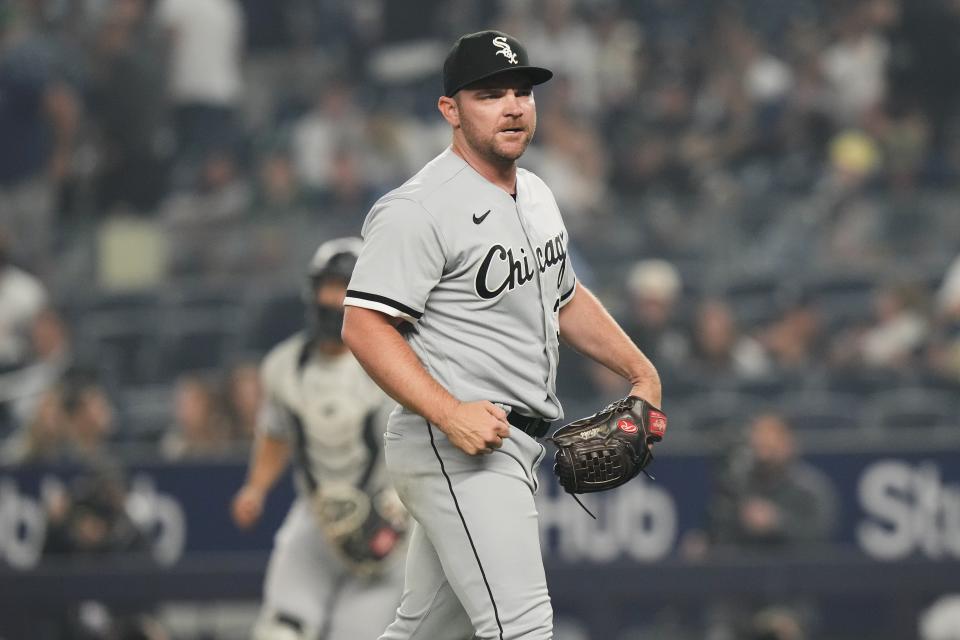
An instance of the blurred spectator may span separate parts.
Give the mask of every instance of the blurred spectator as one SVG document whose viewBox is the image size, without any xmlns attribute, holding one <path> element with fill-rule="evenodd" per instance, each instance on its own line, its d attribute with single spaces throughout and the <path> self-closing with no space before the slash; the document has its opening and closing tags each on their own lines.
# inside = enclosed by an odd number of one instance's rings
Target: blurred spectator
<svg viewBox="0 0 960 640">
<path fill-rule="evenodd" d="M 937 305 L 939 314 L 947 318 L 960 321 L 960 256 L 957 256 L 952 262 L 947 269 L 942 283 L 937 293 Z"/>
<path fill-rule="evenodd" d="M 710 503 L 710 537 L 713 544 L 747 550 L 793 547 L 827 542 L 836 522 L 838 504 L 834 489 L 822 473 L 799 459 L 795 439 L 790 427 L 781 416 L 773 413 L 758 415 L 747 429 L 748 445 L 745 450 L 735 453 L 718 481 L 718 489 Z"/>
<path fill-rule="evenodd" d="M 253 201 L 251 206 L 254 217 L 267 220 L 275 220 L 279 218 L 305 215 L 310 201 L 299 178 L 290 153 L 280 148 L 273 148 L 264 152 L 258 159 L 257 179 Z"/>
<path fill-rule="evenodd" d="M 224 416 L 213 386 L 199 376 L 189 375 L 181 378 L 176 385 L 174 401 L 174 421 L 160 443 L 162 456 L 170 460 L 179 460 L 223 457 L 230 452 L 231 441 L 229 425 Z"/>
<path fill-rule="evenodd" d="M 756 613 L 751 622 L 748 638 L 750 640 L 804 640 L 808 637 L 805 633 L 799 615 L 788 607 L 779 606 L 767 608 Z"/>
<path fill-rule="evenodd" d="M 960 6 L 952 0 L 933 2 L 913 2 L 906 0 L 894 4 L 900 13 L 890 33 L 892 47 L 895 54 L 890 60 L 891 95 L 917 103 L 928 120 L 932 130 L 931 143 L 941 154 L 949 143 L 947 131 L 956 115 L 960 88 L 955 81 L 956 70 L 960 64 L 960 40 L 956 37 L 960 29 Z"/>
<path fill-rule="evenodd" d="M 727 303 L 719 299 L 708 299 L 700 303 L 696 314 L 690 359 L 691 367 L 703 374 L 714 376 L 727 376 L 731 375 L 743 378 L 753 378 L 767 373 L 770 368 L 770 362 L 762 347 L 756 340 L 740 333 L 737 327 L 733 312 Z"/>
<path fill-rule="evenodd" d="M 365 129 L 364 110 L 355 102 L 354 89 L 344 82 L 333 81 L 326 86 L 311 110 L 295 123 L 292 134 L 292 155 L 298 176 L 307 187 L 318 192 L 326 192 L 336 188 L 336 165 L 338 155 L 342 156 L 346 149 L 360 150 L 364 145 Z"/>
<path fill-rule="evenodd" d="M 838 39 L 822 53 L 823 72 L 828 83 L 829 114 L 841 125 L 856 122 L 861 115 L 879 103 L 885 94 L 886 67 L 890 54 L 890 45 L 877 30 L 880 25 L 875 24 L 874 14 L 871 10 L 871 2 L 862 2 L 847 10 L 838 23 Z"/>
<path fill-rule="evenodd" d="M 855 329 L 841 334 L 834 343 L 832 356 L 834 366 L 849 367 L 863 367 L 901 371 L 908 371 L 916 361 L 918 353 L 929 333 L 929 323 L 924 313 L 925 293 L 919 285 L 907 282 L 896 282 L 881 286 L 874 294 L 873 313 L 874 317 L 871 324 L 864 329 Z"/>
<path fill-rule="evenodd" d="M 623 9 L 615 3 L 601 3 L 594 9 L 597 13 L 593 28 L 595 32 L 594 37 L 598 44 L 597 61 L 596 67 L 602 104 L 606 108 L 612 108 L 623 103 L 636 93 L 642 71 L 643 60 L 642 53 L 645 41 L 641 25 L 628 17 Z"/>
<path fill-rule="evenodd" d="M 172 194 L 163 205 L 163 215 L 171 236 L 177 237 L 171 248 L 170 267 L 175 274 L 191 274 L 205 276 L 245 273 L 252 266 L 257 266 L 257 261 L 249 259 L 252 252 L 245 234 L 244 217 L 251 212 L 252 193 L 250 185 L 240 171 L 236 161 L 229 153 L 211 152 L 204 160 L 200 169 L 197 183 L 187 190 Z"/>
<path fill-rule="evenodd" d="M 61 624 L 61 633 L 58 637 L 73 640 L 171 640 L 171 637 L 150 613 L 113 611 L 102 602 L 91 600 L 86 600 L 60 614 L 65 618 Z"/>
<path fill-rule="evenodd" d="M 651 360 L 657 363 L 658 369 L 676 370 L 688 355 L 689 343 L 683 321 L 677 310 L 683 285 L 678 270 L 669 262 L 659 259 L 649 259 L 637 262 L 630 271 L 627 278 L 626 287 L 629 298 L 629 316 L 623 320 L 622 325 L 630 337 Z"/>
<path fill-rule="evenodd" d="M 27 263 L 45 270 L 52 246 L 54 224 L 53 213 L 57 187 L 70 175 L 80 109 L 75 93 L 56 71 L 54 51 L 49 41 L 30 32 L 25 19 L 17 13 L 23 9 L 20 4 L 5 2 L 0 7 L 0 139 L 0 221 L 16 239 L 16 246 L 6 247 Z"/>
<path fill-rule="evenodd" d="M 594 128 L 584 121 L 579 121 L 557 110 L 543 112 L 539 117 L 537 135 L 539 143 L 529 161 L 543 179 L 554 185 L 553 192 L 559 206 L 564 213 L 568 226 L 574 229 L 581 229 L 590 227 L 596 214 L 601 213 L 607 197 L 607 163 L 602 150 L 602 144 Z"/>
<path fill-rule="evenodd" d="M 577 12 L 574 0 L 541 0 L 529 4 L 538 13 L 531 19 L 517 20 L 505 30 L 525 42 L 531 58 L 555 73 L 557 77 L 569 83 L 569 103 L 580 115 L 589 116 L 594 115 L 600 107 L 600 94 L 597 70 L 599 47 L 597 36 Z"/>
<path fill-rule="evenodd" d="M 231 437 L 248 445 L 254 437 L 256 424 L 261 405 L 263 391 L 260 377 L 258 364 L 250 362 L 237 365 L 231 368 L 227 377 L 227 386 L 225 395 L 226 403 L 226 414 L 230 424 Z"/>
<path fill-rule="evenodd" d="M 0 462 L 8 464 L 54 464 L 63 461 L 67 454 L 66 416 L 63 409 L 61 394 L 59 388 L 51 388 L 41 394 L 31 418 L 4 445 L 0 451 Z"/>
<path fill-rule="evenodd" d="M 31 348 L 28 364 L 16 370 L 0 375 L 0 404 L 7 413 L 7 417 L 12 420 L 12 426 L 25 424 L 32 418 L 45 391 L 53 387 L 57 383 L 72 364 L 73 354 L 69 334 L 59 315 L 52 308 L 46 308 L 37 315 L 30 328 Z"/>
<path fill-rule="evenodd" d="M 104 388 L 92 373 L 78 370 L 69 372 L 65 377 L 62 388 L 62 400 L 66 423 L 67 450 L 71 459 L 94 466 L 110 459 L 110 455 L 107 450 L 107 442 L 114 430 L 114 411 L 113 406 Z"/>
<path fill-rule="evenodd" d="M 237 111 L 242 93 L 241 61 L 243 50 L 244 24 L 242 12 L 236 0 L 159 0 L 156 7 L 158 22 L 168 30 L 170 38 L 169 89 L 174 106 L 179 155 L 194 163 L 212 151 L 223 151 L 235 147 L 238 134 Z"/>
<path fill-rule="evenodd" d="M 879 138 L 883 151 L 884 167 L 890 186 L 898 190 L 911 190 L 917 187 L 929 152 L 930 129 L 927 121 L 918 109 L 897 105 L 883 114 Z M 904 223 L 897 231 L 909 232 L 908 224 L 916 230 L 916 219 Z"/>
<path fill-rule="evenodd" d="M 236 218 L 249 211 L 251 195 L 250 188 L 240 172 L 234 157 L 225 151 L 215 151 L 205 157 L 199 171 L 198 180 L 191 190 L 175 194 L 164 204 L 165 216 L 172 222 L 186 224 L 222 223 L 225 219 Z"/>
<path fill-rule="evenodd" d="M 945 276 L 936 296 L 936 305 L 930 339 L 926 354 L 926 364 L 935 376 L 945 379 L 955 384 L 960 383 L 960 258 L 956 258 L 948 268 Z"/>
<path fill-rule="evenodd" d="M 48 303 L 48 295 L 45 287 L 38 278 L 11 263 L 11 255 L 14 249 L 12 239 L 0 228 L 0 371 L 8 371 L 25 365 L 30 360 L 30 332 L 32 324 Z M 0 210 L 4 209 L 0 202 Z"/>
<path fill-rule="evenodd" d="M 160 129 L 164 103 L 163 84 L 163 62 L 160 38 L 148 20 L 147 0 L 110 0 L 97 35 L 94 63 L 94 77 L 91 92 L 91 115 L 100 127 L 102 159 L 97 188 L 97 210 L 107 212 L 116 204 L 126 205 L 143 212 L 152 212 L 159 202 L 165 189 L 164 164 L 160 147 Z"/>
<path fill-rule="evenodd" d="M 776 319 L 760 333 L 759 340 L 769 356 L 776 370 L 781 373 L 790 374 L 800 374 L 816 372 L 824 363 L 824 356 L 826 349 L 826 339 L 822 315 L 812 296 L 801 294 L 794 299 L 787 302 Z"/>
<path fill-rule="evenodd" d="M 43 555 L 94 556 L 118 552 L 142 554 L 144 558 L 148 557 L 148 541 L 135 525 L 125 509 L 126 489 L 123 478 L 115 468 L 98 468 L 82 474 L 73 479 L 66 490 L 53 492 L 48 496 L 47 509 L 48 528 Z"/>
</svg>

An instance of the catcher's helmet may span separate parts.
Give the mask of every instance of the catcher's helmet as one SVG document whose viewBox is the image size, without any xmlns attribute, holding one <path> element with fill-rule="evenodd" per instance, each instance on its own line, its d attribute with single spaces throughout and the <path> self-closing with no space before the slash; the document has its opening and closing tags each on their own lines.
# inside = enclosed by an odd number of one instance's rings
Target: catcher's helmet
<svg viewBox="0 0 960 640">
<path fill-rule="evenodd" d="M 312 340 L 339 340 L 343 319 L 343 308 L 317 304 L 316 296 L 318 288 L 330 280 L 340 281 L 345 286 L 349 281 L 359 256 L 362 240 L 357 237 L 344 237 L 327 241 L 321 244 L 313 255 L 307 270 L 308 285 L 305 291 L 305 301 L 307 308 L 307 328 Z"/>
<path fill-rule="evenodd" d="M 358 237 L 344 237 L 327 241 L 321 244 L 313 255 L 308 268 L 308 275 L 312 283 L 316 283 L 329 277 L 336 277 L 348 282 L 358 258 L 363 241 Z M 313 284 L 313 288 L 317 285 Z"/>
</svg>

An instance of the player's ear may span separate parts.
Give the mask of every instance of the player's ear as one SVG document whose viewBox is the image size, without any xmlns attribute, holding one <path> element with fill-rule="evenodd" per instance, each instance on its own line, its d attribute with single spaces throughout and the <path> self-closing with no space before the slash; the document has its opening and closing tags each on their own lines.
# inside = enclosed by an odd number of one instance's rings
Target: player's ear
<svg viewBox="0 0 960 640">
<path fill-rule="evenodd" d="M 452 127 L 457 128 L 460 126 L 460 122 L 459 105 L 455 99 L 445 96 L 441 96 L 437 102 L 438 109 L 444 118 Z"/>
</svg>

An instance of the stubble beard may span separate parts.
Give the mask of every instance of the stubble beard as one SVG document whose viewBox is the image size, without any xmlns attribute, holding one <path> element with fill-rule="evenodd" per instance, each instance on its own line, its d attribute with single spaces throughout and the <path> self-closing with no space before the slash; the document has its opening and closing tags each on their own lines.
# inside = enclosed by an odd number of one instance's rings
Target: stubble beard
<svg viewBox="0 0 960 640">
<path fill-rule="evenodd" d="M 498 142 L 496 138 L 497 134 L 486 137 L 475 130 L 469 121 L 463 120 L 460 125 L 465 139 L 469 146 L 479 155 L 489 162 L 502 166 L 509 166 L 513 164 L 524 154 L 532 139 L 535 131 L 535 124 L 530 126 L 523 142 L 518 151 L 504 149 Z"/>
</svg>

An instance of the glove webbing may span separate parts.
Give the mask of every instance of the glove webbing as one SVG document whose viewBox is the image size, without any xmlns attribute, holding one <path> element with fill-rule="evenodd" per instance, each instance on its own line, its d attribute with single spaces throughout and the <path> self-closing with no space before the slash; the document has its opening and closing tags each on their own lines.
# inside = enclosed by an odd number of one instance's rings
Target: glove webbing
<svg viewBox="0 0 960 640">
<path fill-rule="evenodd" d="M 568 495 L 570 495 L 586 513 L 591 516 L 594 520 L 598 519 L 596 515 L 591 512 L 577 496 L 576 494 L 568 492 Z M 650 480 L 655 481 L 655 477 L 644 468 L 641 470 Z M 651 464 L 653 460 L 653 452 L 649 453 Z"/>
</svg>

